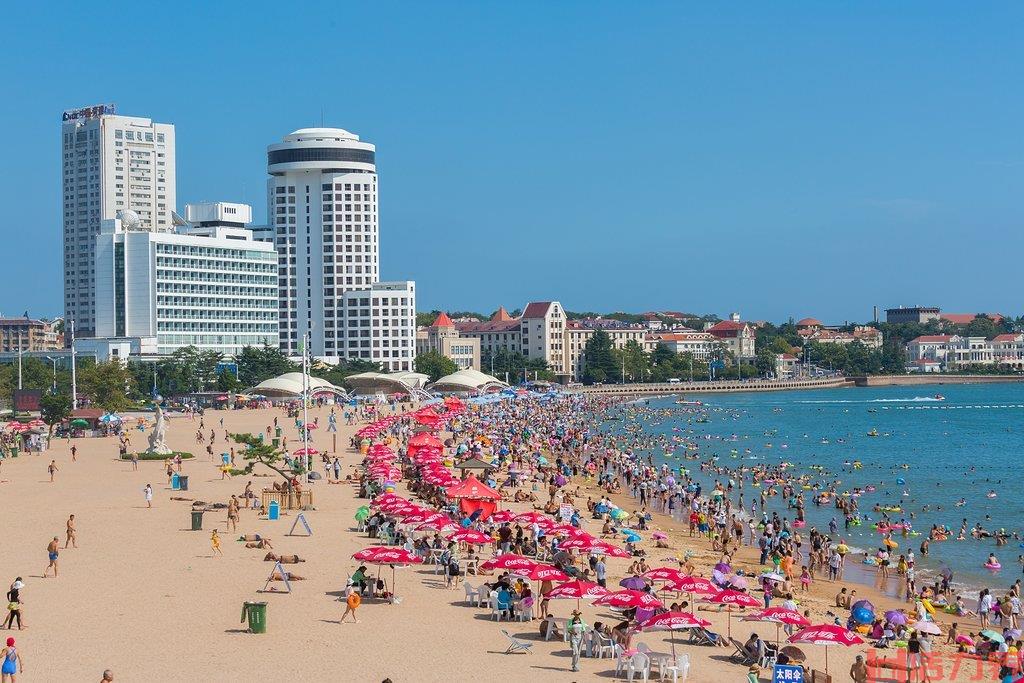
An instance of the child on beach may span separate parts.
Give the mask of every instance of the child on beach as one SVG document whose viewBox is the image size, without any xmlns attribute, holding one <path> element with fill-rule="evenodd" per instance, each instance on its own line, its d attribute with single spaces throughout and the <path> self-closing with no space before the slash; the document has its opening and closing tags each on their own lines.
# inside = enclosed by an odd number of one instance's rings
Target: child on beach
<svg viewBox="0 0 1024 683">
<path fill-rule="evenodd" d="M 215 555 L 223 555 L 221 548 L 220 538 L 216 529 L 213 529 L 211 536 L 211 543 L 212 549 Z"/>
<path fill-rule="evenodd" d="M 339 623 L 344 623 L 346 617 L 350 614 L 352 615 L 352 620 L 354 623 L 358 623 L 358 619 L 356 617 L 356 611 L 361 603 L 361 598 L 358 592 L 352 591 L 346 599 L 346 608 Z"/>
<path fill-rule="evenodd" d="M 811 577 L 807 566 L 802 566 L 801 571 L 800 579 L 801 587 L 803 592 L 807 592 L 809 588 L 811 581 Z"/>
</svg>

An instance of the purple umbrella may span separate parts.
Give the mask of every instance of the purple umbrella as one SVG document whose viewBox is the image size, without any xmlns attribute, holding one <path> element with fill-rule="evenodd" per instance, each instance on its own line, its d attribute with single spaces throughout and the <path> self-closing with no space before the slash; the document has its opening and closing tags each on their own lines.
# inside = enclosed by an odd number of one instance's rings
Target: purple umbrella
<svg viewBox="0 0 1024 683">
<path fill-rule="evenodd" d="M 566 478 L 562 475 L 560 473 L 556 478 L 556 485 L 560 487 L 564 486 L 567 482 Z"/>
<path fill-rule="evenodd" d="M 907 625 L 907 620 L 906 616 L 902 611 L 894 610 L 885 611 L 885 618 L 891 625 Z"/>
<path fill-rule="evenodd" d="M 644 590 L 647 586 L 646 580 L 638 576 L 632 576 L 624 579 L 619 582 L 619 585 L 627 589 L 634 590 Z"/>
<path fill-rule="evenodd" d="M 869 600 L 863 599 L 854 603 L 851 607 L 851 612 L 861 607 L 866 607 L 869 611 L 874 612 L 874 606 Z"/>
<path fill-rule="evenodd" d="M 732 571 L 730 565 L 723 562 L 719 562 L 714 566 L 714 570 L 722 573 L 727 575 Z"/>
</svg>

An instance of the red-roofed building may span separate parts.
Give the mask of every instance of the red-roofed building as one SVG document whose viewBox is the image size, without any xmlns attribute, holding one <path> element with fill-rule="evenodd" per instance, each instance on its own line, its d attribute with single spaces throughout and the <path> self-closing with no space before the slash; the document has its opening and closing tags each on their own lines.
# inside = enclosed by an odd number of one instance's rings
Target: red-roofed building
<svg viewBox="0 0 1024 683">
<path fill-rule="evenodd" d="M 841 331 L 816 327 L 805 327 L 798 329 L 797 334 L 806 341 L 813 341 L 819 343 L 848 344 L 857 341 L 870 348 L 881 348 L 883 344 L 883 336 L 880 330 L 869 326 L 856 326 L 852 332 Z"/>
<path fill-rule="evenodd" d="M 417 354 L 436 352 L 446 356 L 453 360 L 459 369 L 480 369 L 480 343 L 478 339 L 461 335 L 458 327 L 445 312 L 441 312 L 430 327 L 418 329 L 416 335 L 416 346 Z"/>
<path fill-rule="evenodd" d="M 697 360 L 705 362 L 718 356 L 725 346 L 723 342 L 710 332 L 689 330 L 691 331 L 678 331 L 660 333 L 656 335 L 657 343 L 668 348 L 677 354 L 684 353 L 690 353 Z"/>
<path fill-rule="evenodd" d="M 787 353 L 784 353 L 775 355 L 775 376 L 779 379 L 787 379 L 793 377 L 796 373 L 796 367 L 799 359 L 794 355 Z"/>
<path fill-rule="evenodd" d="M 908 361 L 912 364 L 922 360 L 934 361 L 940 363 L 945 367 L 947 363 L 947 357 L 952 358 L 952 351 L 955 347 L 963 345 L 965 338 L 955 335 L 922 335 L 910 341 L 907 345 L 907 351 Z"/>
<path fill-rule="evenodd" d="M 798 329 L 813 329 L 820 328 L 824 327 L 823 323 L 816 319 L 811 317 L 806 318 L 802 319 L 795 324 Z"/>
<path fill-rule="evenodd" d="M 958 325 L 966 325 L 971 323 L 976 317 L 981 316 L 987 317 L 997 324 L 1001 324 L 1004 318 L 1001 314 L 995 313 L 967 313 L 963 314 L 953 313 L 942 313 L 938 316 L 943 321 Z"/>
<path fill-rule="evenodd" d="M 752 327 L 744 322 L 733 320 L 726 320 L 707 326 L 705 331 L 713 335 L 724 343 L 726 347 L 733 355 L 737 359 L 741 361 L 751 361 L 755 356 L 755 333 Z"/>
<path fill-rule="evenodd" d="M 508 322 L 514 320 L 503 306 L 499 306 L 499 308 L 490 319 L 491 321 L 496 322 Z"/>
</svg>

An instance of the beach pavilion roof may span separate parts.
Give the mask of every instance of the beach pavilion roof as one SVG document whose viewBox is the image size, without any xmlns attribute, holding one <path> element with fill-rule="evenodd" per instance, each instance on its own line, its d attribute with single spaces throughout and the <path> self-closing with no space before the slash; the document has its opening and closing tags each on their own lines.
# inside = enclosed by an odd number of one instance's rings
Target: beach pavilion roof
<svg viewBox="0 0 1024 683">
<path fill-rule="evenodd" d="M 414 389 L 421 389 L 429 379 L 428 375 L 421 373 L 400 371 L 391 373 L 367 372 L 350 375 L 343 380 L 347 387 L 357 394 L 373 394 L 381 392 L 388 393 L 406 393 Z"/>
<path fill-rule="evenodd" d="M 430 386 L 431 390 L 442 392 L 462 392 L 485 391 L 491 389 L 507 388 L 508 384 L 494 377 L 471 368 L 467 368 L 448 375 L 439 379 Z"/>
<path fill-rule="evenodd" d="M 253 394 L 258 394 L 272 398 L 298 398 L 302 395 L 303 375 L 299 372 L 290 372 L 264 381 L 252 388 L 246 393 Z M 311 393 L 322 392 L 326 391 L 337 394 L 344 394 L 344 390 L 321 378 L 309 376 L 308 383 Z"/>
</svg>

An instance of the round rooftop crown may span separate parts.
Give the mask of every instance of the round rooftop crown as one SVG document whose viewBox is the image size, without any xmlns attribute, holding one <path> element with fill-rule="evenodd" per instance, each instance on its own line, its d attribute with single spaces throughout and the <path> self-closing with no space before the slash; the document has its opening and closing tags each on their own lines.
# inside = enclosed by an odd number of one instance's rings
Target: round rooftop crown
<svg viewBox="0 0 1024 683">
<path fill-rule="evenodd" d="M 285 137 L 285 141 L 290 142 L 323 140 L 348 140 L 359 141 L 359 136 L 343 129 L 337 128 L 305 128 L 294 131 Z"/>
<path fill-rule="evenodd" d="M 797 322 L 797 327 L 822 327 L 823 325 L 820 321 L 814 318 L 807 317 Z"/>
</svg>

